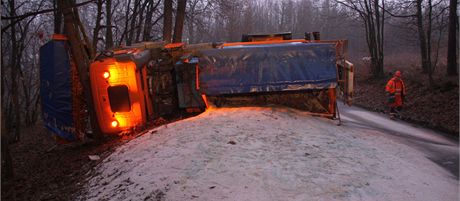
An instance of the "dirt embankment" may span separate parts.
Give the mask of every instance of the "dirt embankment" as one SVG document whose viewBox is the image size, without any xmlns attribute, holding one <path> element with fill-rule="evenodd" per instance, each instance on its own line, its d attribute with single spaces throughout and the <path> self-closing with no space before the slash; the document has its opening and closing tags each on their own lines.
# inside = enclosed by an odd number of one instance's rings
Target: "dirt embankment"
<svg viewBox="0 0 460 201">
<path fill-rule="evenodd" d="M 9 146 L 11 156 L 13 161 L 14 177 L 11 179 L 5 179 L 2 174 L 1 187 L 1 200 L 74 200 L 83 187 L 85 183 L 86 178 L 91 177 L 88 173 L 107 156 L 111 153 L 118 147 L 123 144 L 138 136 L 140 134 L 127 135 L 120 137 L 112 136 L 108 136 L 100 142 L 91 141 L 71 144 L 58 145 L 41 123 L 37 123 L 37 125 L 30 128 L 23 128 L 20 141 Z M 156 119 L 148 128 L 153 128 L 165 124 L 187 117 L 188 116 L 181 117 L 182 113 L 169 119 Z M 89 155 L 95 155 L 100 157 L 100 160 L 90 160 Z"/>
<path fill-rule="evenodd" d="M 82 145 L 57 145 L 51 136 L 42 125 L 38 125 L 31 128 L 27 128 L 23 129 L 20 141 L 9 146 L 11 155 L 13 160 L 14 178 L 6 180 L 2 178 L 1 200 L 72 200 L 74 193 L 78 192 L 84 183 L 81 182 L 87 172 L 101 161 L 93 161 L 89 160 L 88 155 L 98 155 L 102 157 L 112 150 L 123 141 L 117 140 L 109 140 L 104 143 L 90 143 Z"/>
<path fill-rule="evenodd" d="M 448 77 L 444 75 L 445 69 L 443 68 L 436 69 L 437 74 L 434 75 L 434 85 L 430 86 L 427 74 L 422 73 L 419 69 L 414 66 L 403 68 L 397 68 L 404 73 L 402 77 L 406 85 L 407 93 L 405 105 L 401 114 L 401 118 L 407 121 L 419 124 L 426 127 L 436 129 L 447 133 L 455 137 L 459 137 L 459 87 L 458 76 Z M 396 70 L 394 67 L 385 69 L 387 73 L 383 79 L 373 79 L 366 70 L 367 68 L 364 64 L 357 65 L 355 95 L 354 104 L 371 110 L 383 112 L 388 112 L 389 109 L 386 103 L 387 99 L 384 89 L 386 83 L 391 77 L 390 73 Z"/>
</svg>

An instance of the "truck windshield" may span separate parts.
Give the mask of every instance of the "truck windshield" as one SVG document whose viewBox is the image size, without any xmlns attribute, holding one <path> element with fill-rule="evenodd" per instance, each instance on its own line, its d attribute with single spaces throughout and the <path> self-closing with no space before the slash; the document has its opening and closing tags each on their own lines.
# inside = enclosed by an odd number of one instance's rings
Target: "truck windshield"
<svg viewBox="0 0 460 201">
<path fill-rule="evenodd" d="M 128 112 L 131 110 L 131 106 L 128 87 L 125 85 L 118 85 L 116 86 L 112 86 L 108 87 L 108 92 L 110 105 L 112 112 Z"/>
</svg>

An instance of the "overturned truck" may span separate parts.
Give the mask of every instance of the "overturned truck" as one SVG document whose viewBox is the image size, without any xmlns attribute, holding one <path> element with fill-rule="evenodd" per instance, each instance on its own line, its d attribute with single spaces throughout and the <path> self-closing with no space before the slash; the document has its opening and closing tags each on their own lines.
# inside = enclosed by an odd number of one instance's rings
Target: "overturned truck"
<svg viewBox="0 0 460 201">
<path fill-rule="evenodd" d="M 227 43 L 209 43 L 188 45 L 181 43 L 165 44 L 161 42 L 147 42 L 103 52 L 95 58 L 90 67 L 91 86 L 98 123 L 103 133 L 109 134 L 141 131 L 157 118 L 175 114 L 179 111 L 194 112 L 204 111 L 211 104 L 218 106 L 225 105 L 238 106 L 256 104 L 279 104 L 306 110 L 316 115 L 332 118 L 338 118 L 337 97 L 341 97 L 346 104 L 351 105 L 353 94 L 353 65 L 346 60 L 347 40 L 323 41 L 316 37 L 312 41 L 308 36 L 304 39 L 292 39 L 290 32 L 280 34 L 243 35 L 243 42 Z M 45 123 L 50 130 L 58 136 L 67 140 L 78 139 L 70 136 L 78 134 L 73 132 L 80 129 L 69 129 L 73 124 L 67 124 L 64 134 L 59 126 L 53 125 L 53 121 L 58 121 L 50 111 L 56 111 L 55 107 L 48 110 L 45 106 L 43 111 Z M 55 64 L 63 58 L 48 56 L 59 51 L 51 51 L 47 48 L 42 48 L 41 54 L 44 62 L 41 63 L 42 79 L 57 74 L 49 67 L 50 63 Z M 64 90 L 62 96 L 69 96 L 68 100 L 76 99 L 72 91 Z M 68 62 L 64 68 L 66 73 L 74 72 L 72 62 Z M 71 61 L 71 57 L 66 47 L 62 45 L 60 54 L 67 52 L 66 58 Z M 76 115 L 68 107 L 67 115 L 72 115 L 73 120 L 84 117 Z M 42 104 L 49 105 L 50 100 L 45 98 L 47 94 L 42 94 Z M 72 79 L 69 86 L 77 85 L 78 79 Z M 46 93 L 56 93 L 50 89 Z M 68 104 L 71 108 L 74 101 Z M 50 41 L 52 45 L 57 41 Z"/>
</svg>

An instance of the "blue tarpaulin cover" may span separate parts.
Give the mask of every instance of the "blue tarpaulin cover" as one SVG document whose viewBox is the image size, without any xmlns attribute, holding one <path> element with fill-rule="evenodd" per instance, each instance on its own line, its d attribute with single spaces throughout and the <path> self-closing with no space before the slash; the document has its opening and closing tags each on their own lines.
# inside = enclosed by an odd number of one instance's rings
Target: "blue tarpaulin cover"
<svg viewBox="0 0 460 201">
<path fill-rule="evenodd" d="M 337 86 L 336 63 L 336 53 L 335 44 L 321 43 L 297 43 L 291 43 L 233 46 L 217 49 L 203 50 L 200 52 L 199 69 L 200 92 L 209 95 L 239 94 L 261 92 L 294 91 L 333 88 Z"/>
<path fill-rule="evenodd" d="M 77 139 L 73 133 L 72 99 L 72 88 L 71 69 L 67 44 L 66 41 L 50 41 L 40 48 L 40 92 L 42 108 L 42 117 L 45 125 L 50 131 L 63 138 L 69 141 L 73 141 Z"/>
</svg>

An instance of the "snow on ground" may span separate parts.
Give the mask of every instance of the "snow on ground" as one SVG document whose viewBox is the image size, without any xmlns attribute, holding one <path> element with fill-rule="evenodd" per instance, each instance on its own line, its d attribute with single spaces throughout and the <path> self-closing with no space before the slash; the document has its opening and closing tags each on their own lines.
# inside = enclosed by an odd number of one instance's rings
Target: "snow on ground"
<svg viewBox="0 0 460 201">
<path fill-rule="evenodd" d="M 404 144 L 383 136 L 382 131 L 375 131 L 337 125 L 336 121 L 315 117 L 294 109 L 279 108 L 244 107 L 211 109 L 198 116 L 164 126 L 148 132 L 144 135 L 120 147 L 96 168 L 96 176 L 88 181 L 87 194 L 81 199 L 98 200 L 405 200 L 441 200 L 445 201 L 458 200 L 459 183 L 448 172 L 425 157 L 424 154 Z"/>
</svg>

